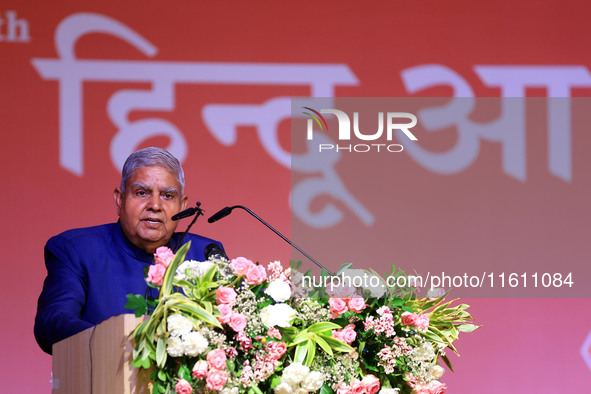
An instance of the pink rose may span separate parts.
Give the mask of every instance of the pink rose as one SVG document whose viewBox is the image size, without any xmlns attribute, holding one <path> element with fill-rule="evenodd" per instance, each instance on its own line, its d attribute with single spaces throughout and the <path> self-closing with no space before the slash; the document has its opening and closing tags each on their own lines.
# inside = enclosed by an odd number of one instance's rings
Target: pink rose
<svg viewBox="0 0 591 394">
<path fill-rule="evenodd" d="M 171 249 L 165 246 L 162 246 L 157 248 L 154 254 L 155 263 L 163 266 L 167 268 L 174 258 L 174 254 Z"/>
<path fill-rule="evenodd" d="M 222 304 L 217 306 L 217 307 L 221 314 L 222 315 L 218 317 L 218 319 L 222 324 L 226 323 L 230 323 L 229 322 L 233 313 L 231 306 L 227 304 Z"/>
<path fill-rule="evenodd" d="M 351 287 L 343 285 L 335 286 L 333 287 L 331 283 L 331 286 L 326 289 L 326 293 L 331 297 L 338 298 L 343 298 L 347 299 L 352 297 L 355 295 L 356 289 L 353 287 Z"/>
<path fill-rule="evenodd" d="M 231 261 L 231 265 L 234 270 L 235 274 L 238 276 L 244 276 L 246 273 L 249 267 L 254 264 L 253 262 L 243 257 L 239 257 Z"/>
<path fill-rule="evenodd" d="M 343 299 L 339 298 L 330 298 L 328 301 L 331 309 L 332 317 L 333 318 L 335 318 L 346 312 L 348 309 L 347 304 Z"/>
<path fill-rule="evenodd" d="M 431 392 L 428 393 L 433 394 L 445 394 L 447 389 L 446 385 L 436 380 L 430 382 L 427 386 Z"/>
<path fill-rule="evenodd" d="M 356 379 L 351 383 L 351 385 L 350 392 L 353 394 L 366 394 L 366 392 L 365 385 L 360 381 Z"/>
<path fill-rule="evenodd" d="M 366 392 L 369 394 L 374 394 L 378 392 L 380 388 L 380 382 L 378 378 L 373 375 L 369 374 L 371 375 L 366 375 L 362 380 L 362 382 L 365 386 Z"/>
<path fill-rule="evenodd" d="M 266 271 L 263 266 L 253 264 L 253 265 L 248 268 L 245 275 L 248 285 L 257 285 L 263 283 L 267 277 Z"/>
<path fill-rule="evenodd" d="M 246 317 L 243 315 L 239 313 L 232 313 L 230 320 L 227 324 L 236 332 L 243 332 L 246 325 Z"/>
<path fill-rule="evenodd" d="M 414 389 L 412 392 L 414 394 L 431 394 L 431 392 L 428 386 L 423 384 L 418 384 Z"/>
<path fill-rule="evenodd" d="M 226 360 L 227 360 L 225 352 L 221 349 L 218 348 L 209 352 L 207 355 L 207 361 L 210 366 L 215 369 L 223 370 L 225 368 L 226 364 Z"/>
<path fill-rule="evenodd" d="M 401 318 L 402 324 L 407 325 L 413 325 L 413 327 L 416 323 L 418 316 L 417 314 L 409 312 L 404 312 L 401 314 Z"/>
<path fill-rule="evenodd" d="M 211 390 L 218 391 L 222 390 L 227 380 L 228 376 L 225 371 L 215 369 L 211 369 L 208 374 L 206 381 L 207 387 Z"/>
<path fill-rule="evenodd" d="M 356 332 L 354 328 L 355 327 L 353 324 L 349 324 L 349 325 L 342 329 L 341 331 L 341 335 L 342 339 L 345 343 L 350 344 L 356 339 Z"/>
<path fill-rule="evenodd" d="M 190 383 L 184 379 L 179 379 L 179 380 L 175 386 L 175 389 L 177 393 L 182 394 L 191 394 L 193 390 L 193 389 Z"/>
<path fill-rule="evenodd" d="M 208 363 L 204 360 L 200 360 L 195 363 L 195 364 L 192 370 L 192 376 L 196 378 L 196 379 L 200 379 L 206 376 L 207 375 L 208 367 Z"/>
<path fill-rule="evenodd" d="M 332 330 L 332 337 L 338 340 L 340 340 L 344 342 L 343 336 L 342 335 L 342 331 L 338 330 Z"/>
<path fill-rule="evenodd" d="M 414 388 L 418 386 L 418 381 L 416 377 L 410 373 L 406 373 L 404 377 L 407 382 L 406 382 L 409 386 L 410 388 Z"/>
<path fill-rule="evenodd" d="M 346 384 L 345 382 L 341 382 L 337 388 L 337 394 L 350 394 L 351 392 L 351 387 Z"/>
<path fill-rule="evenodd" d="M 355 297 L 357 298 L 352 298 L 348 300 L 347 304 L 349 309 L 358 313 L 362 311 L 366 306 L 366 304 L 363 298 Z"/>
<path fill-rule="evenodd" d="M 162 284 L 163 277 L 166 271 L 166 267 L 163 267 L 165 266 L 158 264 L 157 264 L 149 266 L 148 274 L 146 280 L 146 281 L 152 284 L 157 286 L 161 286 Z"/>
<path fill-rule="evenodd" d="M 275 360 L 279 360 L 286 352 L 287 351 L 287 347 L 286 343 L 282 341 L 278 342 L 277 342 L 272 341 L 267 344 L 267 351 L 270 357 Z"/>
<path fill-rule="evenodd" d="M 234 301 L 237 295 L 236 291 L 233 288 L 221 286 L 216 290 L 216 297 L 218 304 L 232 304 Z"/>
<path fill-rule="evenodd" d="M 418 329 L 424 331 L 425 329 L 426 331 L 429 326 L 430 320 L 428 315 L 426 314 L 420 314 L 417 318 L 415 324 L 415 325 Z"/>
<path fill-rule="evenodd" d="M 276 327 L 273 327 L 268 330 L 267 335 L 272 338 L 275 338 L 281 340 L 282 338 L 282 336 L 280 332 Z"/>
</svg>

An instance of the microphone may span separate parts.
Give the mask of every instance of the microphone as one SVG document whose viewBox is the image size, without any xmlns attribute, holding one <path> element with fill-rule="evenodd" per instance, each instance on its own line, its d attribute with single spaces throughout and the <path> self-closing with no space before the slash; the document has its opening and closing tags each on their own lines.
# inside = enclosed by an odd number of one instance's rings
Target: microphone
<svg viewBox="0 0 591 394">
<path fill-rule="evenodd" d="M 173 221 L 175 221 L 191 216 L 193 216 L 196 212 L 197 214 L 191 222 L 187 228 L 178 241 L 173 251 L 175 253 L 177 252 L 184 238 L 185 238 L 189 231 L 200 215 L 203 215 L 203 209 L 199 207 L 201 206 L 201 202 L 198 201 L 196 204 L 196 207 L 189 208 L 182 211 L 171 217 Z"/>
<path fill-rule="evenodd" d="M 170 218 L 174 221 L 177 221 L 184 218 L 192 216 L 201 209 L 198 207 L 191 207 L 189 208 L 184 210 L 174 215 Z"/>
<path fill-rule="evenodd" d="M 228 258 L 225 252 L 218 244 L 212 243 L 207 245 L 204 249 L 204 256 L 207 261 L 210 258 L 217 258 L 215 259 L 223 258 L 227 260 L 228 260 Z"/>
<path fill-rule="evenodd" d="M 230 208 L 231 207 L 225 207 L 210 217 L 208 220 L 209 223 L 213 223 L 229 215 L 234 207 Z"/>
<path fill-rule="evenodd" d="M 270 225 L 248 208 L 241 205 L 236 205 L 231 207 L 226 207 L 222 209 L 210 217 L 208 220 L 209 223 L 213 223 L 227 216 L 231 213 L 233 209 L 238 208 L 244 210 L 254 217 L 262 223 L 289 244 L 301 253 L 320 268 L 326 271 L 331 275 L 335 275 L 323 266 L 317 261 L 308 254 L 287 238 L 277 230 Z"/>
</svg>

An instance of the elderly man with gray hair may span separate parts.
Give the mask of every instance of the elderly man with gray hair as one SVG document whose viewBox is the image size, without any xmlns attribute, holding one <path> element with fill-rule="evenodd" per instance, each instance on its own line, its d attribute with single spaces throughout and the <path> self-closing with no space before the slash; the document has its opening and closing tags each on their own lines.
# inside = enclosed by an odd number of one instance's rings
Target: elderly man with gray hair
<svg viewBox="0 0 591 394">
<path fill-rule="evenodd" d="M 186 208 L 188 198 L 184 194 L 184 172 L 178 160 L 165 149 L 152 147 L 139 150 L 130 155 L 123 166 L 121 184 L 113 193 L 119 219 L 117 223 L 86 228 L 69 230 L 50 239 L 45 246 L 45 259 L 47 274 L 38 303 L 34 332 L 39 346 L 46 352 L 51 354 L 53 344 L 107 319 L 130 311 L 124 308 L 127 293 L 144 294 L 148 289 L 144 276 L 144 268 L 152 264 L 154 251 L 161 246 L 175 247 L 182 235 L 174 232 L 178 224 L 171 217 Z M 183 242 L 191 241 L 191 247 L 186 258 L 193 260 L 205 260 L 205 249 L 213 245 L 222 248 L 221 243 L 195 234 L 188 234 Z"/>
</svg>

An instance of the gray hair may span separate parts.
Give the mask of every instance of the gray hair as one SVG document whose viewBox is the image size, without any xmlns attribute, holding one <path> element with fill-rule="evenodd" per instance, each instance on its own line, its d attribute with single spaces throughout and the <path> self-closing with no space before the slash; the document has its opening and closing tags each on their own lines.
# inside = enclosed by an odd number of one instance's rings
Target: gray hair
<svg viewBox="0 0 591 394">
<path fill-rule="evenodd" d="M 166 150 L 158 147 L 150 147 L 141 149 L 131 154 L 126 160 L 123 166 L 122 173 L 122 177 L 120 187 L 121 193 L 125 194 L 125 186 L 127 181 L 138 168 L 154 166 L 162 167 L 171 173 L 177 176 L 181 188 L 180 193 L 183 195 L 185 183 L 184 172 L 180 163 L 176 157 Z"/>
</svg>

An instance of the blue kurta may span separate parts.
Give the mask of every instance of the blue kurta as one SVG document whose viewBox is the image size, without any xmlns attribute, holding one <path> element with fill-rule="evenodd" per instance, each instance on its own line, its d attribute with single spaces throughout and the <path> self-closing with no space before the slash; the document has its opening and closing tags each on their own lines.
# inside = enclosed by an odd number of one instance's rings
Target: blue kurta
<svg viewBox="0 0 591 394">
<path fill-rule="evenodd" d="M 93 227 L 69 230 L 51 238 L 47 243 L 45 249 L 45 262 L 48 273 L 39 299 L 34 331 L 37 342 L 44 351 L 51 354 L 52 345 L 57 342 L 114 316 L 133 312 L 124 308 L 127 293 L 145 294 L 148 288 L 144 275 L 144 268 L 153 263 L 153 256 L 129 242 L 122 232 L 119 222 Z M 192 241 L 186 260 L 205 260 L 204 249 L 207 245 L 214 243 L 222 246 L 219 242 L 194 234 L 188 234 L 182 242 Z M 175 233 L 168 244 L 172 250 L 182 233 Z"/>
</svg>

